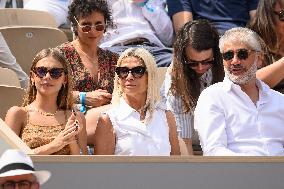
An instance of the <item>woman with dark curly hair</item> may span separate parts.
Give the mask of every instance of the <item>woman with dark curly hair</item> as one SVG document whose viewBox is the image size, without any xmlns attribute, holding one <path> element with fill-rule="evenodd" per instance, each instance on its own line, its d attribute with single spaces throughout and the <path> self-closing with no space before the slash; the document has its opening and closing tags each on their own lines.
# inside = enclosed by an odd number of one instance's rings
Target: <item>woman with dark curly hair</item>
<svg viewBox="0 0 284 189">
<path fill-rule="evenodd" d="M 193 126 L 193 113 L 199 96 L 202 90 L 212 84 L 223 80 L 224 76 L 224 73 L 221 55 L 218 45 L 219 41 L 219 36 L 217 31 L 207 20 L 202 19 L 196 20 L 186 23 L 179 31 L 176 37 L 173 47 L 174 50 L 173 61 L 168 71 L 162 92 L 166 99 L 167 107 L 174 113 L 180 135 L 184 140 L 191 155 L 192 152 L 192 140 L 193 134 L 192 130 Z"/>
<path fill-rule="evenodd" d="M 115 72 L 115 67 L 118 55 L 109 51 L 99 48 L 98 45 L 108 27 L 113 27 L 112 15 L 105 0 L 74 0 L 69 7 L 68 19 L 70 20 L 76 38 L 72 42 L 68 42 L 60 45 L 59 47 L 65 56 L 71 67 L 74 86 L 73 96 L 75 100 L 76 98 L 78 103 L 82 104 L 81 111 L 86 112 L 86 106 L 89 108 L 100 107 L 110 103 L 111 99 L 111 95 L 113 88 L 113 83 Z M 90 120 L 91 124 L 87 124 L 87 128 L 88 136 L 94 134 L 95 129 L 94 125 L 96 121 L 93 121 L 93 113 Z"/>
<path fill-rule="evenodd" d="M 266 49 L 264 65 L 265 67 L 257 71 L 257 77 L 267 83 L 271 87 L 283 93 L 284 93 L 284 40 L 284 0 L 260 0 L 257 8 L 256 15 L 249 25 L 249 28 L 255 31 L 262 39 L 266 45 Z"/>
<path fill-rule="evenodd" d="M 107 27 L 113 27 L 113 24 L 110 11 L 109 10 L 106 1 L 102 0 L 92 1 L 94 0 L 74 0 L 69 7 L 68 19 L 70 20 L 76 38 L 72 42 L 68 42 L 61 45 L 59 47 L 64 54 L 71 67 L 74 84 L 74 89 L 73 96 L 75 99 L 79 99 L 79 92 L 85 92 L 85 103 L 87 106 L 96 107 L 109 103 L 110 101 L 113 85 L 114 71 L 114 67 L 119 56 L 109 51 L 106 51 L 98 47 L 98 45 Z"/>
</svg>

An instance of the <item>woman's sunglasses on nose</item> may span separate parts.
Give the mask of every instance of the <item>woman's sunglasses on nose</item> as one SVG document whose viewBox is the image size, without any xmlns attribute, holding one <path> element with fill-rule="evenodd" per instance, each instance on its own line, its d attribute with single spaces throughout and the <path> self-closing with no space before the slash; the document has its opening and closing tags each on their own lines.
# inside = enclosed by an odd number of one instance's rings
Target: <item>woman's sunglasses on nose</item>
<svg viewBox="0 0 284 189">
<path fill-rule="evenodd" d="M 281 11 L 274 11 L 274 14 L 278 15 L 280 21 L 284 21 L 284 10 L 279 10 Z"/>
<path fill-rule="evenodd" d="M 134 78 L 140 78 L 145 74 L 146 70 L 146 68 L 142 66 L 139 66 L 131 68 L 123 67 L 116 67 L 115 71 L 119 78 L 124 79 L 128 76 L 129 73 L 131 73 Z"/>
<path fill-rule="evenodd" d="M 74 18 L 78 25 L 82 30 L 84 33 L 88 33 L 93 29 L 91 28 L 95 28 L 96 31 L 103 31 L 105 30 L 105 26 L 104 24 L 88 25 L 80 25 L 78 21 L 74 15 Z"/>
<path fill-rule="evenodd" d="M 40 78 L 41 78 L 45 77 L 47 73 L 49 73 L 51 78 L 53 79 L 57 79 L 61 77 L 64 71 L 66 73 L 64 69 L 65 68 L 55 68 L 39 67 L 34 67 L 32 71 Z"/>
<path fill-rule="evenodd" d="M 255 50 L 241 49 L 239 49 L 235 51 L 231 50 L 230 50 L 226 52 L 222 53 L 222 56 L 225 61 L 228 61 L 233 59 L 235 54 L 236 54 L 238 59 L 241 60 L 246 60 L 251 52 L 255 52 Z"/>
<path fill-rule="evenodd" d="M 204 66 L 210 65 L 214 64 L 214 59 L 210 60 L 197 61 L 189 60 L 185 61 L 185 64 L 190 67 L 193 68 L 198 67 L 200 64 Z"/>
</svg>

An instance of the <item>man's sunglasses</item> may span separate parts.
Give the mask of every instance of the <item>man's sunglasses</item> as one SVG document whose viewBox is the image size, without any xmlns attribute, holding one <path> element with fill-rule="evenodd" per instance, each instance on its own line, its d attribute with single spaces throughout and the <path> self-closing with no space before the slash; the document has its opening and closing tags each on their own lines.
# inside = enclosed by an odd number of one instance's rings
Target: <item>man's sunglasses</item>
<svg viewBox="0 0 284 189">
<path fill-rule="evenodd" d="M 1 185 L 0 186 L 1 189 L 15 189 L 17 184 L 18 186 L 18 188 L 21 189 L 31 189 L 32 185 L 36 183 L 37 182 L 33 182 L 26 180 L 22 180 L 17 182 L 13 181 L 8 181 L 4 183 Z"/>
<path fill-rule="evenodd" d="M 64 68 L 49 68 L 45 67 L 41 66 L 43 67 L 34 67 L 32 71 L 40 78 L 41 78 L 45 77 L 47 73 L 49 73 L 52 79 L 57 79 L 61 77 L 63 73 L 64 72 L 65 72 Z"/>
<path fill-rule="evenodd" d="M 230 50 L 226 52 L 222 53 L 223 60 L 228 61 L 234 58 L 235 53 L 236 54 L 239 60 L 246 60 L 251 52 L 255 52 L 255 50 L 241 49 L 239 49 L 235 51 L 231 50 Z"/>
<path fill-rule="evenodd" d="M 280 10 L 282 11 L 274 11 L 274 14 L 278 15 L 280 21 L 284 21 L 284 10 Z"/>
<path fill-rule="evenodd" d="M 186 61 L 185 62 L 186 65 L 192 68 L 198 67 L 200 64 L 204 66 L 210 65 L 214 64 L 214 59 L 212 60 L 208 60 L 198 61 L 194 61 L 190 60 Z"/>
<path fill-rule="evenodd" d="M 91 28 L 95 28 L 95 30 L 101 32 L 99 31 L 103 31 L 105 30 L 105 26 L 104 24 L 88 25 L 80 25 L 78 21 L 74 15 L 74 18 L 78 25 L 82 30 L 84 33 L 88 33 L 93 29 Z"/>
<path fill-rule="evenodd" d="M 138 67 L 134 67 L 130 69 L 131 68 L 123 67 L 116 67 L 115 71 L 119 78 L 121 79 L 125 79 L 128 75 L 130 73 L 132 74 L 134 78 L 140 78 L 145 74 L 146 70 L 146 68 L 142 66 L 136 66 Z"/>
</svg>

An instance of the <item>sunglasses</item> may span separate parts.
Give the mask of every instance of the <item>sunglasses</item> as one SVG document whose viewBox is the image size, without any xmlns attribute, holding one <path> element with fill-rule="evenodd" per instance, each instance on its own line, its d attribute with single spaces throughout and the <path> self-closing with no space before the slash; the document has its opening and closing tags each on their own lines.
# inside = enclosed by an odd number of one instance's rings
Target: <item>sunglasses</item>
<svg viewBox="0 0 284 189">
<path fill-rule="evenodd" d="M 246 60 L 251 52 L 255 52 L 255 50 L 241 49 L 239 49 L 235 51 L 231 50 L 230 50 L 226 52 L 222 53 L 222 56 L 225 61 L 228 61 L 234 58 L 235 53 L 236 54 L 239 60 Z"/>
<path fill-rule="evenodd" d="M 18 186 L 18 188 L 21 189 L 30 189 L 32 185 L 36 183 L 37 182 L 33 182 L 26 180 L 22 180 L 18 182 L 13 181 L 9 181 L 4 183 L 1 185 L 0 184 L 0 188 L 5 189 L 15 189 L 17 184 Z"/>
<path fill-rule="evenodd" d="M 65 74 L 65 72 L 64 68 L 50 68 L 50 69 L 46 67 L 35 67 L 34 66 L 33 71 L 39 78 L 41 78 L 45 77 L 47 73 L 49 73 L 52 79 L 57 79 L 61 77 L 64 71 Z"/>
<path fill-rule="evenodd" d="M 116 67 L 115 71 L 119 78 L 124 79 L 128 76 L 129 72 L 130 73 L 132 74 L 134 78 L 140 78 L 145 74 L 146 70 L 146 68 L 142 66 L 136 66 L 138 67 L 134 67 L 130 69 L 131 68 L 123 67 Z"/>
<path fill-rule="evenodd" d="M 284 21 L 284 10 L 280 10 L 282 11 L 274 11 L 274 14 L 278 15 L 280 21 Z"/>
<path fill-rule="evenodd" d="M 192 68 L 198 67 L 200 64 L 204 66 L 210 65 L 214 64 L 214 59 L 210 60 L 206 60 L 200 61 L 191 61 L 193 60 L 185 61 L 185 63 L 186 65 Z"/>
<path fill-rule="evenodd" d="M 88 33 L 93 29 L 91 28 L 95 28 L 95 30 L 101 32 L 99 31 L 103 31 L 105 30 L 105 26 L 104 24 L 88 25 L 80 25 L 78 21 L 74 15 L 74 18 L 78 25 L 82 30 L 84 33 Z"/>
</svg>

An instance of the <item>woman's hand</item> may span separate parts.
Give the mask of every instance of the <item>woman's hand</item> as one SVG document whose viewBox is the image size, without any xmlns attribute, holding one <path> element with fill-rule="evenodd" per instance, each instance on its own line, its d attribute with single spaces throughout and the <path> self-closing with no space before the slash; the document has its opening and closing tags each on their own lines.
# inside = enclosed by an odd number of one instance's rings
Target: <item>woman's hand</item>
<svg viewBox="0 0 284 189">
<path fill-rule="evenodd" d="M 65 146 L 71 143 L 76 142 L 76 140 L 75 136 L 81 131 L 83 127 L 81 126 L 80 125 L 80 120 L 82 126 L 82 122 L 80 118 L 78 120 L 77 118 L 73 113 L 69 118 L 65 127 L 64 130 L 59 133 L 51 143 L 52 146 L 58 150 L 55 151 L 58 151 L 62 149 Z M 77 122 L 78 128 L 75 123 L 75 122 L 76 118 L 78 121 L 78 124 Z"/>
<path fill-rule="evenodd" d="M 76 138 L 75 142 L 69 144 L 71 152 L 71 154 L 77 155 L 80 154 L 86 155 L 88 154 L 87 143 L 87 137 L 86 126 L 86 122 L 85 117 L 83 113 L 74 109 L 72 110 L 72 114 L 70 117 L 71 120 L 74 120 L 75 117 L 75 126 L 77 130 L 78 134 L 75 136 Z"/>
<path fill-rule="evenodd" d="M 108 104 L 110 103 L 112 96 L 107 90 L 97 89 L 99 90 L 96 90 L 91 92 L 87 92 L 86 97 L 86 105 L 89 106 L 93 107 L 97 107 Z"/>
</svg>

